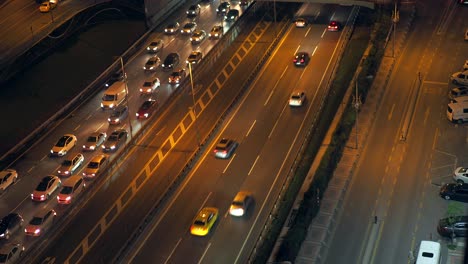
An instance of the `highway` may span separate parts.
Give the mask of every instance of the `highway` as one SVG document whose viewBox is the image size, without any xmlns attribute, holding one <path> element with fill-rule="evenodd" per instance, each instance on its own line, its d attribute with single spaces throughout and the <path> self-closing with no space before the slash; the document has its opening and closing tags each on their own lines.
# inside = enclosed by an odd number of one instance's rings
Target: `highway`
<svg viewBox="0 0 468 264">
<path fill-rule="evenodd" d="M 229 119 L 225 120 L 219 133 L 207 150 L 211 150 L 221 137 L 235 139 L 239 144 L 234 156 L 227 160 L 216 159 L 211 151 L 207 151 L 168 205 L 155 220 L 150 232 L 143 234 L 141 243 L 130 252 L 128 262 L 135 263 L 145 263 L 151 260 L 156 263 L 246 263 L 252 248 L 279 192 L 290 167 L 304 138 L 306 128 L 312 123 L 323 95 L 324 81 L 330 72 L 330 64 L 337 58 L 333 56 L 340 37 L 340 32 L 326 32 L 327 22 L 334 19 L 345 22 L 350 11 L 351 7 L 311 5 L 302 15 L 314 18 L 310 26 L 303 28 L 290 27 L 285 37 L 244 98 Z M 207 237 L 195 237 L 190 234 L 189 229 L 194 217 L 201 208 L 206 206 L 219 208 L 219 220 Z M 254 205 L 244 218 L 236 218 L 228 215 L 228 208 L 237 192 L 242 190 L 252 192 L 255 200 Z M 301 108 L 291 108 L 288 104 L 289 95 L 294 89 L 304 90 L 307 96 L 306 104 Z M 293 54 L 299 50 L 314 54 L 307 68 L 296 68 L 292 62 Z"/>
<path fill-rule="evenodd" d="M 56 28 L 82 10 L 94 5 L 106 2 L 110 0 L 79 0 L 81 1 L 69 0 L 60 2 L 55 9 L 48 13 L 40 13 L 39 6 L 34 0 L 7 0 L 0 5 L 0 24 L 2 39 L 0 43 L 0 64 L 4 64 L 10 59 L 26 51 L 36 43 L 45 37 Z"/>
<path fill-rule="evenodd" d="M 362 154 L 341 212 L 327 256 L 326 263 L 410 263 L 410 257 L 416 254 L 421 240 L 430 240 L 439 241 L 443 244 L 442 263 L 447 259 L 446 240 L 438 235 L 436 228 L 439 219 L 446 217 L 448 202 L 439 197 L 439 187 L 442 183 L 453 182 L 451 177 L 455 168 L 466 164 L 466 130 L 461 126 L 452 124 L 446 119 L 447 97 L 448 90 L 454 87 L 449 81 L 449 76 L 460 69 L 468 54 L 468 47 L 463 38 L 463 31 L 468 25 L 466 19 L 468 10 L 451 2 L 439 1 L 428 5 L 418 5 L 418 16 L 401 55 L 398 59 L 381 103 L 366 146 Z M 407 105 L 417 97 L 414 111 Z M 405 119 L 412 117 L 409 127 L 405 127 Z M 404 131 L 408 131 L 404 141 L 401 137 Z"/>
<path fill-rule="evenodd" d="M 142 50 L 126 68 L 128 78 L 129 94 L 128 103 L 130 111 L 129 117 L 121 125 L 109 125 L 107 121 L 110 112 L 100 110 L 100 104 L 102 93 L 100 93 L 70 115 L 60 124 L 56 127 L 52 128 L 50 133 L 36 145 L 32 147 L 26 155 L 12 166 L 19 174 L 19 181 L 5 192 L 1 196 L 0 210 L 2 217 L 10 212 L 17 212 L 21 214 L 27 223 L 40 208 L 54 208 L 57 212 L 57 223 L 69 218 L 79 210 L 81 206 L 58 206 L 54 194 L 51 200 L 43 203 L 35 203 L 30 200 L 30 194 L 44 175 L 54 174 L 64 158 L 51 158 L 48 154 L 51 148 L 63 134 L 72 133 L 78 137 L 78 144 L 73 151 L 80 151 L 82 145 L 89 134 L 95 131 L 104 131 L 109 135 L 113 130 L 121 127 L 130 130 L 130 123 L 134 134 L 140 129 L 145 120 L 136 120 L 135 113 L 143 102 L 149 96 L 140 96 L 139 89 L 145 79 L 155 75 L 161 79 L 161 86 L 157 93 L 153 95 L 159 105 L 163 105 L 173 91 L 177 90 L 178 85 L 170 85 L 167 80 L 170 73 L 159 70 L 154 74 L 143 72 L 142 67 L 150 55 Z M 165 49 L 158 54 L 163 60 L 169 52 L 179 51 L 181 61 L 180 66 L 184 68 L 185 60 L 193 49 L 202 50 L 205 54 L 216 44 L 216 40 L 206 40 L 198 45 L 191 45 L 188 36 L 167 36 L 162 34 L 163 29 L 161 27 L 150 39 L 161 37 L 165 42 Z M 212 25 L 219 22 L 220 18 L 210 5 L 204 5 L 197 21 L 200 27 L 209 32 Z M 19 232 L 9 240 L 21 242 L 29 249 L 38 244 L 48 242 L 46 238 L 34 238 L 24 237 L 23 233 Z M 98 150 L 97 153 L 85 153 L 85 162 L 75 174 L 80 174 L 91 157 L 102 151 Z M 186 16 L 184 9 L 182 13 L 176 14 L 183 26 Z M 88 192 L 91 196 L 94 180 L 87 181 Z M 133 167 L 137 165 L 131 161 L 121 165 Z M 230 23 L 224 23 L 225 33 L 231 25 Z M 112 159 L 115 154 L 109 153 Z M 216 1 L 211 4 L 216 6 Z"/>
</svg>

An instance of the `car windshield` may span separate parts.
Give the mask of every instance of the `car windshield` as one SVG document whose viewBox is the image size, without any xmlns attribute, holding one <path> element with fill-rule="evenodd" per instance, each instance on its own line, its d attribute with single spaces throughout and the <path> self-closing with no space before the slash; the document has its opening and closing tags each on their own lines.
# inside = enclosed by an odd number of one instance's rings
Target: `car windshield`
<svg viewBox="0 0 468 264">
<path fill-rule="evenodd" d="M 146 87 L 151 87 L 152 86 L 152 82 L 149 81 L 145 81 L 147 82 L 144 82 L 143 86 Z"/>
<path fill-rule="evenodd" d="M 6 254 L 0 254 L 0 263 L 6 263 L 8 255 Z"/>
<path fill-rule="evenodd" d="M 30 222 L 31 225 L 41 225 L 43 221 L 43 218 L 39 217 L 34 217 Z"/>
<path fill-rule="evenodd" d="M 105 94 L 102 99 L 104 101 L 114 101 L 115 95 L 107 94 Z"/>
<path fill-rule="evenodd" d="M 189 23 L 184 26 L 185 29 L 189 29 L 193 27 L 195 25 L 193 23 Z"/>
<path fill-rule="evenodd" d="M 99 163 L 97 162 L 91 162 L 88 164 L 88 168 L 93 168 L 94 169 L 99 167 Z"/>
<path fill-rule="evenodd" d="M 39 183 L 39 184 L 36 189 L 38 191 L 45 191 L 47 189 L 48 183 L 49 182 L 43 182 Z"/>
<path fill-rule="evenodd" d="M 151 107 L 152 103 L 151 101 L 147 101 L 143 103 L 141 107 L 141 109 L 147 110 L 148 109 Z"/>
<path fill-rule="evenodd" d="M 87 142 L 93 142 L 91 143 L 97 142 L 98 138 L 97 136 L 89 136 L 87 140 Z"/>
<path fill-rule="evenodd" d="M 155 63 L 155 61 L 151 59 L 149 61 L 148 59 L 147 65 L 154 65 Z"/>
<path fill-rule="evenodd" d="M 458 171 L 461 173 L 466 173 L 468 169 L 468 168 L 462 168 Z"/>
<path fill-rule="evenodd" d="M 180 73 L 179 75 L 179 72 L 174 72 L 170 75 L 173 77 L 179 77 Z"/>
<path fill-rule="evenodd" d="M 56 146 L 60 147 L 64 147 L 66 143 L 66 140 L 69 138 L 67 137 L 63 137 L 57 142 Z"/>
<path fill-rule="evenodd" d="M 243 202 L 241 201 L 233 201 L 232 205 L 239 206 L 239 207 L 243 206 Z"/>
<path fill-rule="evenodd" d="M 118 135 L 111 135 L 108 139 L 108 141 L 118 141 Z"/>
<path fill-rule="evenodd" d="M 205 226 L 205 222 L 202 220 L 195 220 L 194 223 L 194 225 L 199 226 Z"/>
<path fill-rule="evenodd" d="M 197 55 L 198 54 L 191 54 L 189 57 L 189 59 L 196 59 Z"/>
<path fill-rule="evenodd" d="M 151 42 L 150 46 L 157 46 L 159 43 L 160 42 Z"/>
<path fill-rule="evenodd" d="M 72 193 L 73 189 L 72 187 L 68 186 L 64 186 L 60 193 L 63 194 L 68 194 Z"/>
<path fill-rule="evenodd" d="M 70 160 L 65 160 L 62 162 L 62 166 L 71 166 L 72 165 L 72 161 Z"/>
<path fill-rule="evenodd" d="M 292 99 L 297 100 L 299 100 L 301 97 L 298 95 L 294 95 L 293 94 Z"/>
</svg>

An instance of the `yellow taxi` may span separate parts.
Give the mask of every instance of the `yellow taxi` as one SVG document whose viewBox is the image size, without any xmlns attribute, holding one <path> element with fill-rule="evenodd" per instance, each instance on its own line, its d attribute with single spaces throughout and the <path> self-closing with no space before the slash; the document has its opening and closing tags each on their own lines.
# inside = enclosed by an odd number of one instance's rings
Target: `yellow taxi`
<svg viewBox="0 0 468 264">
<path fill-rule="evenodd" d="M 218 209 L 216 208 L 210 207 L 206 207 L 200 210 L 200 211 L 195 218 L 190 228 L 190 232 L 192 235 L 201 236 L 205 236 L 208 234 L 218 218 Z"/>
</svg>

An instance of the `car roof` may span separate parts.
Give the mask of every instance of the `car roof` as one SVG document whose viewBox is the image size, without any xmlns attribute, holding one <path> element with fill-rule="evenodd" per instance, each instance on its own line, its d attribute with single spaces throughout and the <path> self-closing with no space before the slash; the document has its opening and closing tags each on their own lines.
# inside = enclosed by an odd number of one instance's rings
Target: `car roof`
<svg viewBox="0 0 468 264">
<path fill-rule="evenodd" d="M 102 159 L 107 157 L 107 155 L 101 154 L 95 156 L 89 161 L 92 162 L 100 162 Z"/>
<path fill-rule="evenodd" d="M 197 215 L 196 220 L 206 220 L 208 217 L 210 213 L 217 213 L 218 209 L 216 208 L 210 207 L 206 207 L 202 209 L 201 209 L 199 213 Z"/>
<path fill-rule="evenodd" d="M 3 178 L 6 174 L 11 173 L 15 172 L 14 171 L 13 169 L 5 169 L 7 170 L 0 171 L 0 178 Z"/>
<path fill-rule="evenodd" d="M 51 180 L 56 178 L 57 177 L 52 175 L 48 175 L 44 177 L 43 177 L 41 181 L 42 182 L 46 182 L 47 180 L 47 182 Z"/>
<path fill-rule="evenodd" d="M 250 196 L 251 195 L 250 192 L 244 191 L 239 191 L 236 195 L 234 199 L 234 201 L 244 201 L 246 197 Z"/>
</svg>

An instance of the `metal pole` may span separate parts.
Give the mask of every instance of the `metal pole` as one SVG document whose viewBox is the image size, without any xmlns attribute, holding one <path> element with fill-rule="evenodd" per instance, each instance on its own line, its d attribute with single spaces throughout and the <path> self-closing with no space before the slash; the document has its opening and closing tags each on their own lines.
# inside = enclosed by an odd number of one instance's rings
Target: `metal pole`
<svg viewBox="0 0 468 264">
<path fill-rule="evenodd" d="M 358 85 L 356 80 L 355 87 L 355 97 L 354 106 L 356 113 L 356 124 L 355 122 L 356 128 L 356 135 L 355 139 L 356 149 L 358 149 L 358 117 L 359 113 L 360 101 L 358 93 Z"/>
<path fill-rule="evenodd" d="M 192 71 L 192 67 L 190 61 L 188 64 L 189 68 L 189 72 L 191 85 L 192 97 L 193 105 L 191 111 L 193 112 L 194 116 L 194 126 L 195 124 L 197 142 L 199 147 L 201 146 L 200 137 L 197 122 L 196 124 L 197 118 L 197 116 L 195 108 L 196 103 L 195 98 L 195 93 L 193 80 Z"/>
<path fill-rule="evenodd" d="M 133 131 L 132 125 L 131 122 L 130 108 L 129 105 L 128 100 L 129 90 L 128 92 L 127 76 L 124 67 L 123 59 L 122 56 L 120 56 L 121 68 L 122 73 L 124 77 L 125 91 L 126 92 L 125 99 L 128 110 L 128 119 L 130 134 L 130 139 L 132 139 Z"/>
</svg>

